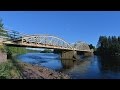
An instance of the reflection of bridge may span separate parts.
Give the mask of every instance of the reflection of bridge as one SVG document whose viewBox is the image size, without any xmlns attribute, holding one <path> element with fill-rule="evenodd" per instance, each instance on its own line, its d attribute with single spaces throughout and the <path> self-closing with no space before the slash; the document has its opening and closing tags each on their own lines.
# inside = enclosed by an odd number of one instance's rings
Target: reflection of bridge
<svg viewBox="0 0 120 90">
<path fill-rule="evenodd" d="M 73 54 L 76 54 L 76 52 L 86 52 L 91 53 L 91 51 L 88 45 L 88 44 L 82 42 L 78 42 L 72 45 L 69 43 L 68 43 L 64 40 L 55 36 L 49 35 L 22 35 L 18 33 L 14 32 L 8 32 L 7 35 L 8 33 L 8 37 L 7 39 L 3 41 L 3 44 L 10 46 L 26 47 L 42 48 L 45 48 L 59 50 L 63 51 L 65 52 L 61 54 L 63 55 L 62 58 L 71 58 L 71 56 L 73 57 L 72 53 Z"/>
</svg>

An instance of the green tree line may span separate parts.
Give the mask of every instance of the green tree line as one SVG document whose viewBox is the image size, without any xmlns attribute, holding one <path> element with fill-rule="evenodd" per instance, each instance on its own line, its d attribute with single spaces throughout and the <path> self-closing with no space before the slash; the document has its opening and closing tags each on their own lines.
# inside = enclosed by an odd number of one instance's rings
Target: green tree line
<svg viewBox="0 0 120 90">
<path fill-rule="evenodd" d="M 22 54 L 29 52 L 28 51 L 26 48 L 20 47 L 9 46 L 5 46 L 5 49 L 7 53 L 8 58 L 12 58 L 13 55 Z"/>
<path fill-rule="evenodd" d="M 109 37 L 105 36 L 100 36 L 98 41 L 97 48 L 97 54 L 101 55 L 105 55 L 116 56 L 120 55 L 120 36 L 116 37 L 117 36 L 107 36 Z"/>
</svg>

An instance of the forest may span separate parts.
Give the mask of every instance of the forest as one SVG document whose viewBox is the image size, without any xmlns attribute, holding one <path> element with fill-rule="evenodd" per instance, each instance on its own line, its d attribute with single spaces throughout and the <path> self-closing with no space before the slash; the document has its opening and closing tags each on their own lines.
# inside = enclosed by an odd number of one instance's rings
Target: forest
<svg viewBox="0 0 120 90">
<path fill-rule="evenodd" d="M 109 37 L 105 36 L 100 36 L 98 41 L 97 48 L 97 53 L 98 55 L 111 56 L 120 56 L 120 36 L 116 37 L 117 36 L 107 36 Z"/>
</svg>

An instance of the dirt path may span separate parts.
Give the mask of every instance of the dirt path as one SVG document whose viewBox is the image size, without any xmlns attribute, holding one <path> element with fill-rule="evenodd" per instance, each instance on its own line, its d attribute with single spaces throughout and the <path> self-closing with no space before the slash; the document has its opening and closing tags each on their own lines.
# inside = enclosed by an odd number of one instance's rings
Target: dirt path
<svg viewBox="0 0 120 90">
<path fill-rule="evenodd" d="M 3 54 L 0 50 L 0 63 L 8 61 L 7 60 L 7 56 L 4 52 Z"/>
</svg>

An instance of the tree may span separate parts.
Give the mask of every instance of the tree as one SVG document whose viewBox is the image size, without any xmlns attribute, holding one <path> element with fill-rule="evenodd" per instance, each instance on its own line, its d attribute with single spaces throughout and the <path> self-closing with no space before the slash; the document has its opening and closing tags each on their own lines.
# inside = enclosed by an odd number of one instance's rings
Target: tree
<svg viewBox="0 0 120 90">
<path fill-rule="evenodd" d="M 5 25 L 2 23 L 2 19 L 0 19 L 0 30 L 4 28 L 3 26 Z"/>
<path fill-rule="evenodd" d="M 2 19 L 0 19 L 0 36 L 5 37 L 7 37 L 8 36 L 7 31 L 4 30 L 4 25 L 2 21 Z"/>
<path fill-rule="evenodd" d="M 90 49 L 96 49 L 94 48 L 96 47 L 91 44 L 89 45 Z"/>
<path fill-rule="evenodd" d="M 120 36 L 118 36 L 118 42 L 120 45 Z"/>
</svg>

